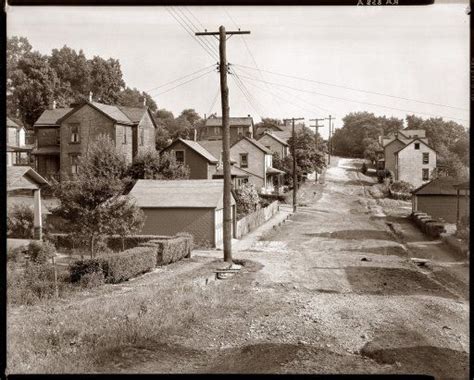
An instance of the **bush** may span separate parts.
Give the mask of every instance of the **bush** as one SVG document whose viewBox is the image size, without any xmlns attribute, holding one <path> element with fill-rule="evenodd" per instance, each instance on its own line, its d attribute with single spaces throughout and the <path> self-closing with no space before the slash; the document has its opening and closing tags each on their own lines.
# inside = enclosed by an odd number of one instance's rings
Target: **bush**
<svg viewBox="0 0 474 380">
<path fill-rule="evenodd" d="M 365 162 L 363 162 L 361 169 L 362 174 L 366 175 L 365 174 L 367 173 L 368 169 L 368 168 Z"/>
<path fill-rule="evenodd" d="M 393 179 L 393 175 L 391 171 L 387 169 L 383 169 L 381 170 L 377 170 L 376 174 L 377 174 L 378 181 L 379 183 L 383 183 L 385 179 L 389 179 L 389 180 Z"/>
<path fill-rule="evenodd" d="M 7 219 L 7 236 L 14 238 L 21 238 L 28 239 L 33 237 L 34 213 L 33 209 L 29 206 L 25 204 L 15 204 L 8 210 Z"/>
<path fill-rule="evenodd" d="M 103 268 L 105 263 L 103 259 L 99 258 L 93 259 L 79 260 L 72 263 L 69 268 L 70 281 L 74 283 L 80 281 L 83 277 L 88 276 L 94 273 L 101 273 L 104 277 L 104 272 Z"/>
<path fill-rule="evenodd" d="M 156 265 L 164 265 L 181 260 L 181 259 L 186 257 L 190 257 L 192 248 L 192 236 L 189 234 L 184 234 L 184 232 L 181 236 L 177 236 L 172 238 L 164 239 L 154 239 L 142 244 L 141 246 L 151 247 L 155 247 L 156 257 Z"/>
<path fill-rule="evenodd" d="M 240 219 L 245 216 L 255 211 L 259 203 L 259 196 L 257 191 L 254 185 L 250 183 L 246 183 L 234 192 L 236 203 L 237 215 L 237 219 Z"/>
<path fill-rule="evenodd" d="M 51 258 L 56 254 L 56 248 L 52 243 L 47 241 L 43 242 L 39 241 L 33 241 L 29 243 L 25 253 L 32 262 L 36 264 L 44 264 Z"/>
<path fill-rule="evenodd" d="M 102 271 L 97 271 L 95 272 L 87 273 L 82 276 L 79 282 L 80 286 L 83 288 L 92 288 L 97 287 L 104 284 L 105 283 L 105 279 L 104 275 Z"/>
<path fill-rule="evenodd" d="M 19 246 L 19 247 L 12 248 L 14 247 L 8 247 L 7 252 L 7 261 L 10 262 L 14 263 L 18 263 L 23 261 L 25 256 L 25 252 L 27 248 L 26 246 Z"/>
<path fill-rule="evenodd" d="M 396 192 L 410 194 L 411 192 L 414 188 L 410 183 L 403 181 L 395 181 L 397 182 L 393 182 L 390 186 L 391 191 Z"/>
<path fill-rule="evenodd" d="M 16 304 L 22 304 L 31 305 L 41 300 L 53 297 L 55 293 L 54 280 L 54 274 L 53 267 L 49 264 L 42 264 L 36 265 L 28 264 L 24 271 L 17 270 L 9 271 L 7 278 L 7 298 L 9 303 Z"/>
</svg>

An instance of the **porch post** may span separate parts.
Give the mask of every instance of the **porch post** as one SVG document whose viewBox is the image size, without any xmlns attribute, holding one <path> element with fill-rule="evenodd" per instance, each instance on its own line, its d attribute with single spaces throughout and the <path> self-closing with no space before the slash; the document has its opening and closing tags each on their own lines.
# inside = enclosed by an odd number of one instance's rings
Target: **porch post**
<svg viewBox="0 0 474 380">
<path fill-rule="evenodd" d="M 41 197 L 40 190 L 39 188 L 35 190 L 34 191 L 34 233 L 33 237 L 37 240 L 41 240 L 42 238 L 42 228 L 41 207 Z"/>
</svg>

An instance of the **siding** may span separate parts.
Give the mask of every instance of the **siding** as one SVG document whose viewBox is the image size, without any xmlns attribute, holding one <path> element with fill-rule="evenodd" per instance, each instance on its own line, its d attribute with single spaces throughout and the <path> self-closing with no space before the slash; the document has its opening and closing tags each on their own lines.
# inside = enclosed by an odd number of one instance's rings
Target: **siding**
<svg viewBox="0 0 474 380">
<path fill-rule="evenodd" d="M 398 140 L 396 140 L 388 145 L 384 148 L 385 168 L 393 172 L 394 174 L 396 171 L 396 158 L 394 153 L 399 150 L 405 146 L 405 144 Z"/>
<path fill-rule="evenodd" d="M 268 135 L 264 135 L 260 140 L 257 140 L 264 146 L 269 148 L 272 152 L 273 153 L 278 153 L 279 157 L 282 158 L 286 157 L 287 150 L 285 146 L 277 141 L 273 138 Z"/>
<path fill-rule="evenodd" d="M 425 212 L 434 218 L 441 218 L 450 223 L 456 223 L 456 213 L 457 201 L 455 195 L 420 195 L 415 197 L 416 198 L 415 202 L 416 204 L 415 211 Z M 460 217 L 467 215 L 469 206 L 464 195 L 461 195 L 460 200 Z"/>
<path fill-rule="evenodd" d="M 6 142 L 7 140 L 7 145 L 14 146 L 18 146 L 19 142 L 18 134 L 18 130 L 16 128 L 8 127 L 7 128 L 7 137 Z"/>
<path fill-rule="evenodd" d="M 222 127 L 215 127 L 207 127 L 203 128 L 200 138 L 202 140 L 222 140 Z M 230 126 L 230 144 L 234 143 L 240 139 L 238 132 L 238 128 L 242 128 L 242 136 L 251 137 L 251 139 L 253 135 L 253 131 L 251 127 L 247 126 Z"/>
<path fill-rule="evenodd" d="M 236 161 L 238 167 L 240 164 L 240 153 L 248 153 L 248 168 L 242 168 L 249 173 L 249 182 L 253 183 L 259 191 L 263 187 L 265 187 L 265 178 L 266 174 L 265 165 L 265 153 L 247 140 L 243 139 L 236 144 L 232 146 L 230 151 L 232 159 Z"/>
<path fill-rule="evenodd" d="M 193 235 L 195 243 L 208 243 L 214 246 L 214 209 L 208 208 L 195 208 L 191 209 L 187 208 L 143 208 L 146 218 L 142 233 L 143 234 L 174 235 L 179 232 L 187 232 Z"/>
<path fill-rule="evenodd" d="M 414 143 L 411 143 L 404 149 L 398 153 L 398 166 L 396 179 L 400 181 L 405 181 L 412 184 L 413 186 L 418 187 L 427 182 L 422 180 L 422 169 L 428 169 L 430 175 L 436 167 L 436 152 L 421 142 L 419 150 L 414 149 Z M 423 164 L 423 153 L 429 153 L 429 164 Z"/>
<path fill-rule="evenodd" d="M 35 139 L 37 143 L 37 147 L 59 146 L 57 137 L 60 130 L 59 127 L 35 127 Z"/>
<path fill-rule="evenodd" d="M 190 174 L 189 179 L 212 179 L 212 176 L 208 178 L 208 161 L 202 156 L 186 145 L 179 141 L 177 143 L 173 144 L 173 146 L 165 150 L 171 153 L 176 150 L 185 150 L 185 164 L 190 168 Z"/>
<path fill-rule="evenodd" d="M 155 143 L 155 128 L 150 117 L 148 112 L 146 112 L 139 124 L 137 128 L 137 144 L 138 152 L 145 150 L 151 148 L 149 147 L 155 148 L 156 144 Z M 142 127 L 144 130 L 144 145 L 140 145 L 140 130 Z"/>
</svg>

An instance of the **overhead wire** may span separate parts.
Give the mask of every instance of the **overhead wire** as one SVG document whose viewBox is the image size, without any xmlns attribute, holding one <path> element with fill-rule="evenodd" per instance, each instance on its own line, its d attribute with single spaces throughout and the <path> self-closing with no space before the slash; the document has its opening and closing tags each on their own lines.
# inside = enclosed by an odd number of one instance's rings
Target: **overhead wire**
<svg viewBox="0 0 474 380">
<path fill-rule="evenodd" d="M 214 64 L 205 67 L 192 73 L 182 76 L 171 81 L 165 83 L 153 88 L 146 91 L 147 92 L 152 92 L 158 89 L 174 83 L 191 76 L 201 72 L 214 66 Z"/>
<path fill-rule="evenodd" d="M 212 69 L 196 77 L 189 79 L 189 80 L 179 84 L 162 92 L 161 92 L 154 96 L 152 97 L 158 97 L 156 96 L 161 95 L 173 90 L 184 85 L 193 81 L 199 79 L 204 76 L 214 71 L 214 69 Z"/>
</svg>

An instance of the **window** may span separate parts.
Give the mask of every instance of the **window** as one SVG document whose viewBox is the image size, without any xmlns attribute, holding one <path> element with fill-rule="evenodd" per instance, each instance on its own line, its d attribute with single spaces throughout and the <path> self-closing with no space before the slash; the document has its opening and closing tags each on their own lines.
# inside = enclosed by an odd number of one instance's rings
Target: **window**
<svg viewBox="0 0 474 380">
<path fill-rule="evenodd" d="M 237 133 L 239 136 L 243 135 L 243 127 L 238 127 L 237 129 Z"/>
<path fill-rule="evenodd" d="M 143 146 L 144 144 L 144 128 L 140 128 L 140 145 Z"/>
<path fill-rule="evenodd" d="M 421 149 L 420 148 L 420 144 L 419 143 L 415 143 L 414 145 L 414 149 L 417 150 Z"/>
<path fill-rule="evenodd" d="M 243 168 L 247 168 L 248 166 L 248 154 L 246 153 L 241 153 L 240 156 L 240 167 Z"/>
<path fill-rule="evenodd" d="M 79 143 L 80 141 L 79 128 L 79 124 L 71 124 L 70 127 L 71 133 L 71 137 L 70 142 L 73 143 Z"/>
<path fill-rule="evenodd" d="M 424 181 L 428 181 L 429 179 L 429 169 L 422 169 L 422 180 Z"/>
<path fill-rule="evenodd" d="M 79 159 L 79 154 L 70 154 L 71 172 L 72 174 L 76 174 L 78 173 Z"/>
<path fill-rule="evenodd" d="M 123 132 L 123 138 L 122 140 L 123 144 L 127 144 L 127 129 L 124 125 L 122 128 Z"/>
<path fill-rule="evenodd" d="M 185 159 L 185 155 L 184 150 L 176 150 L 175 153 L 175 157 L 177 162 L 184 163 Z"/>
<path fill-rule="evenodd" d="M 423 164 L 429 164 L 429 153 L 423 153 Z"/>
<path fill-rule="evenodd" d="M 214 135 L 220 135 L 220 127 L 214 127 Z"/>
</svg>

